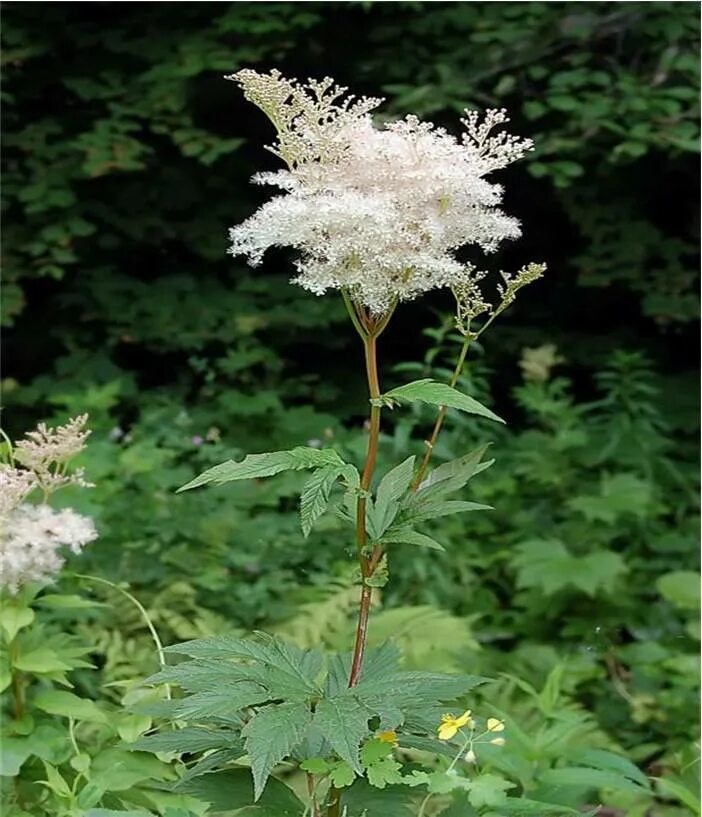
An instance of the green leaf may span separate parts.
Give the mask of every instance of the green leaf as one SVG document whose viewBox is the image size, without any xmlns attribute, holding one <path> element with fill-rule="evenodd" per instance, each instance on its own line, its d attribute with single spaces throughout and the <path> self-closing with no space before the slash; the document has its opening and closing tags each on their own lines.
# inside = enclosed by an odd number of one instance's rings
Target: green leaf
<svg viewBox="0 0 702 817">
<path fill-rule="evenodd" d="M 60 690 L 47 690 L 39 692 L 34 698 L 33 704 L 39 709 L 50 714 L 74 718 L 74 720 L 98 723 L 108 723 L 108 717 L 93 701 L 79 697 L 72 693 Z"/>
<path fill-rule="evenodd" d="M 650 787 L 649 781 L 645 774 L 635 765 L 625 757 L 608 751 L 595 749 L 584 749 L 568 754 L 568 761 L 602 770 L 621 774 L 645 787 Z"/>
<path fill-rule="evenodd" d="M 505 423 L 500 417 L 471 397 L 460 392 L 449 385 L 425 378 L 410 383 L 387 392 L 376 401 L 382 404 L 392 405 L 396 402 L 421 402 L 439 406 L 444 406 L 458 409 L 468 413 L 482 416 L 498 422 Z"/>
<path fill-rule="evenodd" d="M 488 468 L 493 464 L 494 460 L 480 462 L 489 445 L 482 445 L 462 457 L 444 463 L 436 468 L 423 480 L 418 489 L 410 498 L 413 503 L 421 502 L 426 498 L 447 494 L 464 487 L 472 477 Z"/>
<path fill-rule="evenodd" d="M 238 733 L 224 730 L 218 731 L 195 727 L 189 727 L 181 729 L 164 731 L 143 737 L 133 743 L 129 744 L 126 748 L 130 750 L 143 750 L 155 753 L 193 753 L 213 749 L 226 748 L 234 750 L 241 748 L 243 753 L 243 741 Z"/>
<path fill-rule="evenodd" d="M 88 599 L 75 595 L 48 594 L 40 596 L 36 601 L 36 604 L 47 608 L 60 610 L 65 609 L 92 609 L 109 606 L 106 604 Z"/>
<path fill-rule="evenodd" d="M 342 760 L 335 763 L 332 767 L 330 773 L 330 782 L 337 788 L 342 788 L 351 786 L 356 778 L 356 775 L 353 769 L 347 762 Z"/>
<path fill-rule="evenodd" d="M 341 797 L 341 813 L 346 817 L 412 817 L 416 812 L 413 802 L 412 793 L 404 786 L 389 786 L 381 790 L 370 785 L 364 778 L 356 780 L 350 788 L 344 790 Z"/>
<path fill-rule="evenodd" d="M 35 616 L 34 612 L 31 608 L 24 606 L 17 606 L 11 602 L 3 604 L 2 615 L 0 618 L 0 624 L 6 635 L 8 641 L 12 641 L 19 630 L 31 624 Z"/>
<path fill-rule="evenodd" d="M 588 520 L 609 523 L 614 523 L 618 517 L 625 515 L 634 515 L 640 518 L 644 518 L 651 512 L 651 503 L 652 489 L 650 483 L 641 479 L 637 475 L 626 473 L 610 475 L 605 473 L 602 477 L 599 495 L 579 496 L 569 500 L 568 505 L 572 508 L 581 512 Z"/>
<path fill-rule="evenodd" d="M 399 527 L 397 528 L 392 528 L 384 534 L 380 540 L 380 544 L 407 544 L 414 545 L 440 551 L 445 551 L 444 547 L 429 536 L 412 530 L 408 528 Z"/>
<path fill-rule="evenodd" d="M 411 456 L 392 469 L 383 477 L 378 486 L 375 499 L 373 503 L 368 502 L 369 524 L 374 539 L 379 539 L 392 523 L 399 509 L 399 501 L 408 490 L 413 476 L 415 457 Z"/>
<path fill-rule="evenodd" d="M 369 713 L 350 693 L 333 698 L 321 700 L 317 706 L 314 718 L 314 724 L 328 741 L 341 758 L 348 762 L 357 773 L 361 774 L 362 770 L 359 759 L 359 745 L 369 732 L 368 725 Z"/>
<path fill-rule="evenodd" d="M 509 781 L 497 775 L 491 774 L 482 774 L 470 782 L 468 798 L 470 803 L 477 809 L 483 806 L 490 807 L 501 807 L 507 798 L 504 792 L 512 788 L 516 788 L 516 784 Z"/>
<path fill-rule="evenodd" d="M 307 538 L 317 520 L 327 509 L 331 490 L 335 482 L 342 473 L 344 466 L 329 466 L 317 469 L 306 483 L 302 491 L 300 499 L 300 516 L 303 535 Z"/>
<path fill-rule="evenodd" d="M 556 786 L 571 787 L 587 791 L 598 790 L 604 788 L 642 793 L 648 789 L 622 775 L 613 772 L 590 768 L 564 767 L 562 768 L 544 770 L 539 777 L 540 782 L 549 785 Z"/>
<path fill-rule="evenodd" d="M 21 671 L 40 674 L 44 674 L 67 671 L 73 668 L 72 664 L 67 662 L 55 651 L 46 645 L 27 652 L 21 652 L 14 662 L 14 666 Z"/>
<path fill-rule="evenodd" d="M 300 764 L 300 768 L 304 771 L 310 772 L 312 774 L 325 774 L 330 770 L 330 765 L 328 761 L 320 757 L 308 758 Z"/>
<path fill-rule="evenodd" d="M 679 780 L 668 777 L 656 778 L 657 787 L 664 797 L 671 797 L 676 799 L 684 805 L 688 807 L 694 815 L 702 815 L 702 803 L 698 795 Z"/>
<path fill-rule="evenodd" d="M 378 701 L 388 701 L 399 707 L 413 708 L 428 705 L 434 705 L 441 701 L 445 702 L 454 700 L 487 680 L 477 676 L 417 671 L 401 671 L 371 680 L 362 679 L 358 685 L 349 691 L 348 695 L 355 695 L 371 708 L 378 706 Z"/>
<path fill-rule="evenodd" d="M 403 777 L 401 773 L 401 765 L 395 760 L 389 757 L 377 760 L 366 767 L 366 775 L 370 784 L 376 788 L 385 789 L 387 785 L 402 783 Z"/>
<path fill-rule="evenodd" d="M 268 688 L 253 682 L 244 681 L 211 691 L 195 693 L 186 697 L 179 701 L 175 709 L 175 718 L 193 721 L 222 718 L 234 718 L 237 712 L 243 708 L 265 703 L 275 697 Z"/>
<path fill-rule="evenodd" d="M 586 817 L 581 810 L 562 805 L 547 803 L 524 798 L 509 798 L 509 797 L 499 803 L 499 810 L 508 815 L 525 815 L 525 817 L 540 817 L 547 814 L 558 815 L 566 815 L 573 814 L 582 817 Z"/>
<path fill-rule="evenodd" d="M 446 500 L 448 501 L 429 502 L 414 506 L 402 511 L 398 521 L 404 524 L 415 524 L 419 522 L 454 514 L 459 513 L 483 510 L 493 510 L 492 506 L 467 501 L 455 500 Z"/>
<path fill-rule="evenodd" d="M 231 460 L 209 469 L 177 490 L 177 493 L 211 483 L 218 485 L 237 480 L 261 478 L 271 476 L 287 470 L 302 470 L 330 466 L 341 466 L 346 465 L 334 449 L 319 449 L 301 446 L 288 451 L 247 455 L 241 463 Z"/>
<path fill-rule="evenodd" d="M 311 712 L 307 703 L 283 703 L 260 710 L 246 725 L 242 731 L 245 741 L 246 751 L 250 758 L 254 782 L 255 801 L 259 799 L 271 771 L 277 763 L 289 755 L 302 741 L 311 722 Z"/>
<path fill-rule="evenodd" d="M 523 543 L 516 548 L 516 553 L 511 562 L 518 572 L 517 586 L 521 588 L 538 587 L 548 596 L 567 587 L 574 587 L 593 597 L 600 591 L 613 592 L 618 578 L 627 571 L 627 567 L 621 555 L 612 551 L 598 550 L 581 557 L 571 555 L 560 540 L 550 539 L 536 539 Z"/>
<path fill-rule="evenodd" d="M 656 586 L 661 595 L 672 604 L 683 609 L 700 610 L 700 575 L 692 571 L 673 571 L 662 576 L 656 581 Z"/>
<path fill-rule="evenodd" d="M 374 738 L 363 745 L 360 753 L 361 761 L 364 767 L 374 763 L 387 757 L 392 753 L 392 745 L 388 742 L 379 740 Z"/>
<path fill-rule="evenodd" d="M 322 654 L 315 650 L 303 650 L 291 643 L 264 633 L 257 633 L 255 639 L 244 639 L 228 636 L 195 640 L 165 648 L 169 651 L 187 655 L 199 659 L 216 659 L 221 663 L 217 668 L 213 662 L 206 662 L 205 667 L 199 667 L 197 662 L 192 662 L 183 669 L 175 668 L 176 674 L 188 673 L 191 667 L 195 673 L 221 673 L 228 677 L 233 685 L 245 681 L 259 684 L 269 690 L 271 699 L 275 698 L 304 700 L 320 693 L 315 681 L 320 672 L 323 661 Z M 152 678 L 165 679 L 171 676 L 170 670 L 165 670 Z M 219 687 L 229 682 L 220 676 L 214 688 L 219 693 Z M 242 659 L 252 663 L 233 663 L 232 659 Z"/>
<path fill-rule="evenodd" d="M 251 775 L 248 769 L 233 769 L 211 773 L 198 777 L 188 782 L 182 790 L 211 805 L 210 813 L 233 812 L 255 803 Z M 256 803 L 257 810 L 250 813 L 256 817 L 301 817 L 306 808 L 289 787 L 274 778 L 269 778 L 266 787 Z"/>
</svg>

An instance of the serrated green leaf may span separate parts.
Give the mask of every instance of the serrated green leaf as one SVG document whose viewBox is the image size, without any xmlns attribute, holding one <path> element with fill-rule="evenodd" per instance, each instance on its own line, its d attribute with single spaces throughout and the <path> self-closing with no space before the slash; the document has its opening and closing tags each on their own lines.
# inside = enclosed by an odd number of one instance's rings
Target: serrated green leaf
<svg viewBox="0 0 702 817">
<path fill-rule="evenodd" d="M 449 385 L 425 378 L 410 383 L 387 392 L 378 399 L 383 403 L 390 404 L 397 402 L 422 402 L 438 406 L 444 406 L 458 409 L 467 413 L 479 415 L 498 422 L 505 423 L 500 417 L 473 398 L 460 392 Z"/>
<path fill-rule="evenodd" d="M 310 708 L 307 703 L 283 703 L 260 710 L 246 725 L 242 731 L 245 741 L 245 746 L 250 759 L 254 782 L 254 799 L 258 801 L 272 769 L 284 758 L 290 755 L 293 750 L 303 739 L 312 719 Z"/>
<path fill-rule="evenodd" d="M 393 642 L 387 641 L 378 647 L 367 650 L 364 659 L 361 676 L 362 681 L 376 680 L 396 671 L 399 665 L 401 652 Z M 328 672 L 325 684 L 324 698 L 332 698 L 347 691 L 352 659 L 352 653 L 344 653 L 331 656 L 328 663 Z"/>
<path fill-rule="evenodd" d="M 262 478 L 271 476 L 287 470 L 302 470 L 330 466 L 341 466 L 346 465 L 334 449 L 319 449 L 300 446 L 288 451 L 247 455 L 241 462 L 231 460 L 209 469 L 177 490 L 181 492 L 212 483 L 219 485 L 238 480 Z"/>
<path fill-rule="evenodd" d="M 322 667 L 323 655 L 317 650 L 303 650 L 291 643 L 264 633 L 256 633 L 256 639 L 244 639 L 228 636 L 196 640 L 166 648 L 170 652 L 175 652 L 199 659 L 218 659 L 224 668 L 231 667 L 232 680 L 237 682 L 246 680 L 260 684 L 270 690 L 271 698 L 302 699 L 319 694 L 316 679 Z M 250 665 L 234 664 L 233 659 L 242 659 L 254 662 Z"/>
<path fill-rule="evenodd" d="M 349 694 L 339 696 L 335 698 L 321 700 L 317 706 L 314 718 L 314 724 L 328 741 L 341 758 L 350 764 L 357 773 L 361 774 L 361 767 L 359 759 L 359 744 L 369 734 L 368 723 L 369 714 L 353 695 Z"/>
<path fill-rule="evenodd" d="M 408 490 L 413 476 L 415 457 L 411 456 L 393 468 L 383 477 L 378 486 L 374 502 L 368 502 L 369 530 L 373 539 L 379 539 L 392 523 L 400 507 L 400 500 Z"/>
<path fill-rule="evenodd" d="M 440 500 L 436 502 L 428 502 L 415 506 L 410 507 L 402 512 L 398 519 L 398 523 L 405 525 L 416 524 L 420 522 L 453 514 L 467 512 L 483 510 L 494 510 L 492 506 L 467 501 L 455 500 L 448 500 L 442 501 Z"/>
<path fill-rule="evenodd" d="M 364 701 L 368 700 L 368 705 L 377 704 L 377 699 L 386 700 L 398 707 L 420 707 L 424 705 L 433 705 L 440 701 L 448 702 L 454 700 L 487 680 L 478 676 L 458 675 L 417 671 L 401 671 L 371 680 L 361 679 L 360 683 L 349 692 Z"/>
<path fill-rule="evenodd" d="M 445 548 L 435 540 L 428 536 L 408 528 L 401 527 L 395 528 L 393 527 L 384 534 L 380 540 L 381 544 L 407 544 L 414 545 L 440 551 L 445 551 Z"/>
<path fill-rule="evenodd" d="M 243 681 L 220 689 L 195 693 L 180 700 L 175 710 L 175 718 L 192 721 L 205 720 L 213 718 L 233 718 L 239 710 L 247 707 L 265 703 L 275 697 L 268 688 L 252 682 Z"/>
<path fill-rule="evenodd" d="M 331 489 L 343 470 L 343 466 L 328 466 L 316 470 L 305 484 L 300 497 L 300 517 L 303 534 L 306 539 L 318 518 L 323 515 L 328 506 Z"/>
<path fill-rule="evenodd" d="M 155 753 L 168 753 L 172 752 L 180 754 L 197 752 L 223 748 L 234 750 L 242 749 L 243 755 L 243 740 L 237 732 L 223 730 L 219 731 L 196 727 L 188 727 L 181 729 L 164 731 L 139 738 L 136 742 L 129 744 L 126 748 L 130 750 L 136 750 L 149 751 Z"/>
<path fill-rule="evenodd" d="M 444 463 L 433 470 L 419 486 L 417 491 L 407 498 L 411 504 L 421 503 L 427 499 L 446 495 L 463 487 L 477 474 L 487 469 L 493 464 L 494 460 L 481 462 L 483 456 L 489 445 L 482 445 L 462 457 Z"/>
</svg>

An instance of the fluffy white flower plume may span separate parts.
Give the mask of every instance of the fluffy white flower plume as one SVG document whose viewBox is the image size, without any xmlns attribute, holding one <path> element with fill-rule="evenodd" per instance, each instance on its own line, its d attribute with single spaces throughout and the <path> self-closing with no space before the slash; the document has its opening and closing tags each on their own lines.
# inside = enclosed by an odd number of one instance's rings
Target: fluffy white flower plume
<svg viewBox="0 0 702 817">
<path fill-rule="evenodd" d="M 54 510 L 46 504 L 32 505 L 23 501 L 35 488 L 43 493 L 45 498 L 54 491 L 71 484 L 87 487 L 81 471 L 67 472 L 67 461 L 84 448 L 89 431 L 85 429 L 87 415 L 82 415 L 57 428 L 48 428 L 43 424 L 27 434 L 25 439 L 9 446 L 8 455 L 13 464 L 0 463 L 0 587 L 14 594 L 24 584 L 34 581 L 47 581 L 59 572 L 65 561 L 62 550 L 66 548 L 76 554 L 80 553 L 83 546 L 98 537 L 92 520 L 70 509 Z M 14 460 L 25 467 L 15 467 Z"/>
<path fill-rule="evenodd" d="M 35 581 L 47 581 L 59 572 L 65 560 L 61 553 L 62 548 L 68 548 L 74 553 L 80 553 L 82 547 L 98 536 L 92 520 L 69 509 L 55 510 L 46 505 L 36 505 L 22 504 L 11 512 L 4 520 L 5 531 L 0 540 L 0 586 L 14 593 L 24 584 Z"/>
<path fill-rule="evenodd" d="M 407 300 L 436 287 L 461 285 L 472 278 L 473 266 L 457 261 L 454 252 L 465 245 L 477 245 L 489 253 L 502 241 L 520 236 L 519 222 L 501 212 L 502 187 L 484 180 L 485 175 L 522 157 L 533 143 L 493 130 L 508 121 L 504 111 L 488 110 L 482 123 L 475 112 L 467 112 L 462 122 L 466 129 L 460 140 L 440 128 L 411 116 L 380 129 L 374 125 L 370 113 L 382 100 L 349 96 L 329 78 L 303 86 L 284 78 L 276 71 L 263 75 L 246 69 L 228 78 L 240 83 L 246 97 L 265 112 L 277 129 L 277 141 L 270 149 L 286 162 L 287 169 L 255 176 L 254 181 L 277 186 L 285 192 L 263 205 L 252 217 L 230 231 L 232 254 L 245 254 L 255 266 L 270 246 L 290 246 L 300 251 L 295 282 L 319 295 L 331 288 L 344 289 L 375 314 L 385 314 L 396 300 Z"/>
</svg>

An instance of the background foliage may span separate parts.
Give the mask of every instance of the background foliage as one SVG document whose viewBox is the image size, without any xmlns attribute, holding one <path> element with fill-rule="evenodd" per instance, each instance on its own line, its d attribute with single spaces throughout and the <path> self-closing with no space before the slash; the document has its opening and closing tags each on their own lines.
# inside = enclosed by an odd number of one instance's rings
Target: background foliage
<svg viewBox="0 0 702 817">
<path fill-rule="evenodd" d="M 96 517 L 102 538 L 80 560 L 80 571 L 129 582 L 167 641 L 266 625 L 304 644 L 348 645 L 355 591 L 350 582 L 351 562 L 333 518 L 303 541 L 295 508 L 302 475 L 176 496 L 172 490 L 209 465 L 250 452 L 323 442 L 360 461 L 364 382 L 341 304 L 289 287 L 289 258 L 282 252 L 254 272 L 226 255 L 226 228 L 248 215 L 264 194 L 247 183 L 252 171 L 276 164 L 259 146 L 271 138 L 263 118 L 220 76 L 243 66 L 273 67 L 302 78 L 330 74 L 356 91 L 386 95 L 388 116 L 415 112 L 453 128 L 462 107 L 507 107 L 517 132 L 533 136 L 538 147 L 531 159 L 503 173 L 509 211 L 523 219 L 525 238 L 486 261 L 494 271 L 542 259 L 550 271 L 489 334 L 462 386 L 509 419 L 507 430 L 455 416 L 436 456 L 453 457 L 490 440 L 498 463 L 475 481 L 474 498 L 496 506 L 496 513 L 447 521 L 437 535 L 448 553 L 408 551 L 396 559 L 371 638 L 398 634 L 407 665 L 483 673 L 497 679 L 484 694 L 527 722 L 577 708 L 605 746 L 621 748 L 652 773 L 683 771 L 694 731 L 696 696 L 696 443 L 697 187 L 698 11 L 696 3 L 505 3 L 372 3 L 14 4 L 5 10 L 5 344 L 4 425 L 17 436 L 38 419 L 90 411 L 94 435 L 84 463 L 97 488 L 67 501 Z M 111 608 L 93 607 L 60 620 L 92 645 L 101 673 L 79 676 L 85 694 L 98 695 L 98 685 L 152 672 L 155 652 L 137 610 L 117 592 L 94 590 Z M 407 376 L 443 376 L 455 351 L 446 293 L 402 308 L 383 340 L 384 382 L 390 388 Z M 419 412 L 384 427 L 383 457 L 405 455 L 409 433 L 429 429 L 431 414 Z"/>
</svg>

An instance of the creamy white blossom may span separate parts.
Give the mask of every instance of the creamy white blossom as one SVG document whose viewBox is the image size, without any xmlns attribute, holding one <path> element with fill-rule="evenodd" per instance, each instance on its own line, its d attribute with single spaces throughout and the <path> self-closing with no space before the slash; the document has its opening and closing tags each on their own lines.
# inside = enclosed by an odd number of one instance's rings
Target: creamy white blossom
<svg viewBox="0 0 702 817">
<path fill-rule="evenodd" d="M 25 438 L 15 443 L 14 458 L 34 474 L 38 485 L 47 493 L 69 484 L 74 484 L 90 488 L 90 483 L 84 481 L 82 468 L 67 474 L 65 467 L 66 463 L 85 448 L 85 441 L 91 432 L 85 426 L 89 415 L 85 414 L 74 418 L 64 425 L 49 429 L 44 423 L 40 423 L 35 430 L 26 433 Z"/>
<path fill-rule="evenodd" d="M 35 581 L 47 581 L 59 572 L 65 561 L 62 551 L 65 547 L 77 555 L 82 548 L 98 536 L 92 520 L 69 509 L 55 510 L 47 505 L 31 505 L 25 503 L 16 508 L 6 517 L 4 534 L 0 539 L 0 586 L 14 593 L 24 584 Z"/>
<path fill-rule="evenodd" d="M 2 525 L 2 520 L 16 507 L 21 503 L 24 499 L 37 485 L 37 481 L 33 472 L 23 469 L 18 469 L 3 463 L 0 466 L 0 525 Z"/>
<path fill-rule="evenodd" d="M 29 582 L 50 580 L 63 566 L 65 548 L 78 555 L 86 544 L 96 538 L 97 534 L 93 521 L 69 508 L 56 511 L 47 504 L 33 505 L 23 501 L 37 488 L 46 499 L 53 491 L 68 485 L 88 486 L 82 476 L 82 471 L 68 472 L 67 462 L 83 449 L 89 432 L 85 427 L 88 415 L 82 415 L 57 428 L 50 428 L 41 423 L 37 429 L 26 434 L 25 439 L 9 446 L 8 456 L 11 463 L 0 463 L 0 587 L 14 594 L 23 585 Z"/>
<path fill-rule="evenodd" d="M 468 110 L 462 122 L 466 129 L 460 139 L 413 116 L 377 128 L 369 114 L 382 100 L 350 97 L 330 79 L 300 85 L 274 71 L 264 76 L 248 69 L 229 77 L 239 83 L 246 97 L 264 111 L 276 127 L 277 141 L 270 149 L 285 161 L 288 169 L 255 175 L 254 181 L 277 186 L 284 192 L 264 204 L 254 215 L 230 231 L 231 253 L 247 255 L 251 264 L 259 264 L 267 248 L 287 246 L 299 250 L 295 282 L 319 295 L 330 289 L 345 289 L 358 302 L 377 314 L 383 314 L 398 300 L 407 300 L 436 287 L 457 286 L 471 277 L 473 267 L 456 259 L 457 249 L 474 244 L 491 253 L 503 240 L 520 236 L 519 222 L 499 210 L 503 190 L 483 177 L 519 158 L 532 147 L 531 141 L 493 130 L 508 121 L 505 111 L 489 110 L 482 121 L 476 113 Z"/>
</svg>

